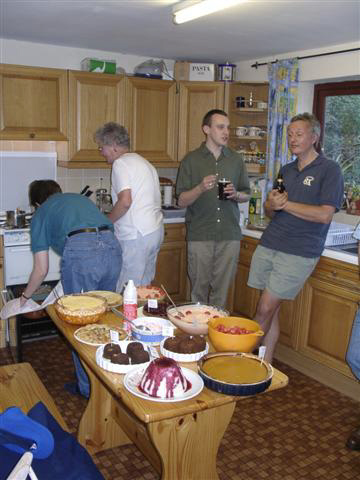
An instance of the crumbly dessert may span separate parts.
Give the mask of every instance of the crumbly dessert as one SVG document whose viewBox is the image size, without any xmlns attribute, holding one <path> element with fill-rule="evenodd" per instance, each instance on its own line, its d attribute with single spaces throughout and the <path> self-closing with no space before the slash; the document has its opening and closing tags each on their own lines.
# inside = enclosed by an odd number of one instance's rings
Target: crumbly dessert
<svg viewBox="0 0 360 480">
<path fill-rule="evenodd" d="M 74 334 L 75 338 L 79 340 L 90 344 L 97 345 L 105 344 L 111 342 L 110 333 L 111 330 L 118 332 L 120 341 L 126 337 L 126 332 L 122 329 L 113 325 L 98 324 L 96 325 L 92 324 L 79 328 Z"/>
<path fill-rule="evenodd" d="M 149 396 L 164 399 L 170 399 L 180 397 L 191 388 L 191 384 L 185 377 L 176 361 L 169 358 L 161 357 L 152 361 L 146 369 L 142 377 L 138 388 Z"/>
<path fill-rule="evenodd" d="M 85 294 L 74 294 L 72 295 L 66 295 L 58 299 L 54 304 L 56 312 L 63 321 L 74 324 L 85 324 L 97 322 L 102 314 L 106 311 L 107 303 L 105 299 L 98 297 Z"/>
</svg>

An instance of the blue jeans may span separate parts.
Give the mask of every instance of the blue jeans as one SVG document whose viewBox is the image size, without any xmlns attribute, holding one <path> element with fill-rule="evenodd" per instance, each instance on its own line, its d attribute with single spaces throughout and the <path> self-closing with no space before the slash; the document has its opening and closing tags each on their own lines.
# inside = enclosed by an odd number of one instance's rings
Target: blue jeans
<svg viewBox="0 0 360 480">
<path fill-rule="evenodd" d="M 359 308 L 355 317 L 353 325 L 352 332 L 347 352 L 346 356 L 346 360 L 356 378 L 360 381 L 360 308 Z"/>
<path fill-rule="evenodd" d="M 113 233 L 110 230 L 97 233 L 82 233 L 67 238 L 61 262 L 61 280 L 64 292 L 66 294 L 85 292 L 91 290 L 100 290 L 115 291 L 117 280 L 119 276 L 122 264 L 122 254 L 120 245 Z M 90 394 L 90 385 L 88 377 L 81 363 L 78 355 L 73 351 L 72 353 L 77 381 L 78 387 L 81 394 L 88 398 Z"/>
<path fill-rule="evenodd" d="M 114 234 L 110 230 L 97 233 L 81 233 L 67 238 L 61 261 L 61 279 L 64 291 L 64 294 L 77 293 L 93 290 L 100 290 L 115 291 L 117 279 L 118 279 L 122 265 L 122 257 L 121 248 Z"/>
</svg>

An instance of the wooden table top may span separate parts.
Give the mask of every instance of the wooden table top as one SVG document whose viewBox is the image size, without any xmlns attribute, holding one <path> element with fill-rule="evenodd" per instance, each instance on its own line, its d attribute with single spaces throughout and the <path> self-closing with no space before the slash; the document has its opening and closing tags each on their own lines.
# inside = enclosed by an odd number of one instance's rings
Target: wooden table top
<svg viewBox="0 0 360 480">
<path fill-rule="evenodd" d="M 147 423 L 175 417 L 215 407 L 243 399 L 248 397 L 231 396 L 217 393 L 204 387 L 201 393 L 192 399 L 176 402 L 157 402 L 149 400 L 145 400 L 135 396 L 126 390 L 123 384 L 124 375 L 106 371 L 96 364 L 95 356 L 97 347 L 84 344 L 78 341 L 74 336 L 74 331 L 78 329 L 80 325 L 72 325 L 61 320 L 57 315 L 54 306 L 50 304 L 47 308 L 48 313 L 56 325 L 79 355 L 82 359 L 94 373 L 107 387 L 116 396 L 143 422 Z M 264 393 L 287 386 L 288 381 L 288 376 L 275 369 L 271 385 Z M 121 319 L 111 312 L 106 312 L 98 323 L 102 324 L 115 325 L 121 328 L 122 324 Z M 181 365 L 192 370 L 197 371 L 197 362 L 192 363 L 185 363 Z"/>
</svg>

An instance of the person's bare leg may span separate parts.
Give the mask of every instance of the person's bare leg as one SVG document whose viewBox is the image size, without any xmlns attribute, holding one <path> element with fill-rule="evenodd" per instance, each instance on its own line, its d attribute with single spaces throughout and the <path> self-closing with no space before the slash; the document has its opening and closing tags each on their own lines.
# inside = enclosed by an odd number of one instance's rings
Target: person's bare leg
<svg viewBox="0 0 360 480">
<path fill-rule="evenodd" d="M 272 361 L 273 354 L 279 335 L 279 328 L 278 313 L 280 306 L 282 300 L 265 289 L 262 293 L 258 303 L 254 320 L 259 323 L 265 334 L 260 343 L 266 347 L 265 361 Z"/>
</svg>

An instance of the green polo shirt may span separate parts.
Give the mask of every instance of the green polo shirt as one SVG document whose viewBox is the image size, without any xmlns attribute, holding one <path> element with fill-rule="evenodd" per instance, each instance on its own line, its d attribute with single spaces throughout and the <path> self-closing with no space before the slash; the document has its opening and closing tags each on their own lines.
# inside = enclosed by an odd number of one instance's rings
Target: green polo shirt
<svg viewBox="0 0 360 480">
<path fill-rule="evenodd" d="M 211 240 L 215 241 L 234 240 L 240 240 L 242 235 L 239 223 L 239 211 L 237 202 L 230 200 L 219 200 L 217 186 L 211 190 L 202 193 L 192 205 L 188 206 L 186 212 L 187 241 L 204 241 Z M 199 148 L 187 154 L 182 161 L 179 168 L 176 185 L 176 194 L 178 198 L 182 192 L 190 190 L 200 183 L 204 177 L 213 174 L 219 179 L 224 178 L 229 179 L 233 184 L 236 190 L 246 193 L 250 193 L 249 181 L 245 165 L 240 155 L 228 147 L 224 147 L 217 161 L 204 142 Z"/>
</svg>

